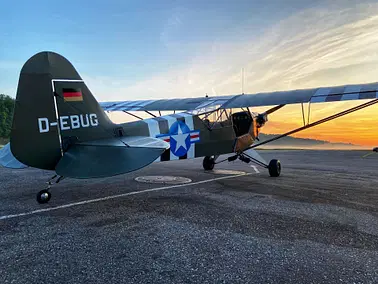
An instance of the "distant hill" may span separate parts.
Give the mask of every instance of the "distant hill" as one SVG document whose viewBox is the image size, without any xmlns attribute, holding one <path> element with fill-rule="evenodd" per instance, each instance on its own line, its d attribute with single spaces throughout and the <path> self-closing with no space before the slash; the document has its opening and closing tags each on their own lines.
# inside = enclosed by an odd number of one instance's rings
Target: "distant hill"
<svg viewBox="0 0 378 284">
<path fill-rule="evenodd" d="M 360 149 L 364 149 L 369 148 L 363 146 L 351 144 L 352 143 L 332 143 L 327 141 L 321 140 L 301 138 L 297 138 L 290 136 L 288 136 L 269 143 L 258 148 L 265 149 L 281 148 L 284 149 L 356 149 L 356 150 Z M 261 142 L 273 138 L 279 134 L 266 134 L 260 133 L 259 138 Z"/>
</svg>

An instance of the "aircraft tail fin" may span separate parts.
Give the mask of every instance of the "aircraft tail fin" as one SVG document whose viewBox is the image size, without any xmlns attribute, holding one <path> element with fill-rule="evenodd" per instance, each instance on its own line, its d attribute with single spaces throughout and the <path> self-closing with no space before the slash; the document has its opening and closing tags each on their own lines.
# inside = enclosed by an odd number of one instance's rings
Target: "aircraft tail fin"
<svg viewBox="0 0 378 284">
<path fill-rule="evenodd" d="M 114 137 L 114 125 L 109 119 L 71 63 L 59 54 L 51 52 L 41 52 L 30 58 L 24 65 L 21 71 L 18 86 L 10 142 L 11 151 L 17 160 L 26 165 L 47 170 L 54 170 L 63 153 L 68 146 L 76 141 L 84 141 Z"/>
<path fill-rule="evenodd" d="M 141 168 L 152 162 L 164 152 L 170 145 L 158 139 L 147 137 L 123 137 L 123 127 L 112 123 L 94 97 L 78 73 L 70 62 L 60 55 L 52 52 L 41 52 L 30 58 L 22 68 L 18 85 L 10 142 L 10 149 L 9 154 L 22 164 L 33 167 L 49 170 L 55 170 L 59 175 L 77 178 L 87 178 L 111 176 L 128 172 Z"/>
</svg>

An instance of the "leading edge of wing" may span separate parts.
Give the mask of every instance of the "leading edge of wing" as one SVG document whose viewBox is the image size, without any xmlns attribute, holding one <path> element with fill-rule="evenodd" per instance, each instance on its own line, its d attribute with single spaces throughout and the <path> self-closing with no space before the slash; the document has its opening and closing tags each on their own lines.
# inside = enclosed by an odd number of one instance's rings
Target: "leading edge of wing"
<svg viewBox="0 0 378 284">
<path fill-rule="evenodd" d="M 378 82 L 373 83 L 349 85 L 294 90 L 258 93 L 252 94 L 242 94 L 225 96 L 172 99 L 150 100 L 129 101 L 107 102 L 100 103 L 101 107 L 106 111 L 171 111 L 180 110 L 184 111 L 195 110 L 217 106 L 221 108 L 230 108 L 253 107 L 287 104 L 307 103 L 308 102 L 315 103 L 330 102 L 378 98 Z"/>
<path fill-rule="evenodd" d="M 100 106 L 106 111 L 166 111 L 181 110 L 183 111 L 199 109 L 209 105 L 215 105 L 213 104 L 221 105 L 228 101 L 236 95 L 231 96 L 204 97 L 190 98 L 162 99 L 150 100 L 123 101 L 107 102 L 100 102 Z"/>
</svg>

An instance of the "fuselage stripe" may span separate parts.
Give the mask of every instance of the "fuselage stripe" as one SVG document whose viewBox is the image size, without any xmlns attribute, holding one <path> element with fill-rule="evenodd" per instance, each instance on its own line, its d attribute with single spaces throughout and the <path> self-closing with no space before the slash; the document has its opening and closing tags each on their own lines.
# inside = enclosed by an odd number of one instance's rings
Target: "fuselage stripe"
<svg viewBox="0 0 378 284">
<path fill-rule="evenodd" d="M 185 123 L 189 128 L 190 130 L 194 130 L 194 126 L 193 117 L 194 116 L 186 114 L 185 119 Z M 195 158 L 195 143 L 192 143 L 187 153 L 187 158 Z M 196 141 L 196 135 L 198 138 L 197 142 L 199 139 L 199 131 L 196 131 L 198 132 L 191 133 L 190 137 L 191 141 L 192 142 Z"/>
<path fill-rule="evenodd" d="M 147 119 L 143 121 L 148 124 L 149 133 L 150 137 L 156 138 L 156 135 L 160 134 L 159 124 L 158 121 L 157 121 L 153 119 Z M 160 157 L 158 157 L 155 161 L 155 162 L 160 161 Z M 169 152 L 169 149 L 168 150 Z"/>
</svg>

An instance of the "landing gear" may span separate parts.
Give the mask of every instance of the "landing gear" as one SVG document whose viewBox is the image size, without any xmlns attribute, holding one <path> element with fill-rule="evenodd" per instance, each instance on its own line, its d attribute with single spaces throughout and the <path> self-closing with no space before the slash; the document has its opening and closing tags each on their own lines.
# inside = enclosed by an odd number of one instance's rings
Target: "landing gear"
<svg viewBox="0 0 378 284">
<path fill-rule="evenodd" d="M 59 183 L 60 181 L 64 179 L 64 177 L 62 176 L 55 175 L 47 181 L 48 186 L 47 187 L 47 188 L 42 190 L 39 192 L 38 193 L 36 198 L 38 203 L 40 204 L 44 204 L 48 202 L 51 198 L 51 194 L 49 191 L 53 183 L 53 180 L 58 177 L 58 178 L 55 182 L 55 184 Z"/>
<path fill-rule="evenodd" d="M 213 170 L 213 169 L 215 165 L 215 158 L 209 156 L 205 156 L 203 162 L 203 166 L 204 170 L 208 171 Z"/>
<path fill-rule="evenodd" d="M 220 161 L 217 161 L 218 156 L 208 156 L 204 157 L 203 162 L 203 168 L 207 171 L 213 170 L 215 164 L 217 164 L 226 161 L 230 162 L 234 161 L 238 159 L 248 164 L 252 162 L 255 164 L 264 168 L 267 168 L 271 177 L 276 177 L 280 176 L 281 172 L 281 165 L 280 161 L 276 159 L 272 159 L 269 164 L 255 151 L 250 150 L 242 153 L 238 153 L 234 155 Z"/>
<path fill-rule="evenodd" d="M 37 197 L 37 202 L 41 204 L 47 203 L 51 198 L 51 193 L 47 190 L 49 189 L 45 189 L 38 192 Z"/>
<path fill-rule="evenodd" d="M 273 159 L 272 159 L 269 164 L 268 167 L 269 173 L 271 177 L 278 177 L 280 175 L 281 171 L 281 164 L 279 160 Z"/>
<path fill-rule="evenodd" d="M 256 151 L 252 150 L 248 150 L 238 156 L 240 160 L 246 163 L 254 162 L 256 164 L 265 168 L 268 168 L 269 173 L 271 177 L 276 177 L 280 176 L 281 170 L 281 165 L 280 161 L 276 159 L 272 159 L 268 165 L 265 161 Z"/>
</svg>

